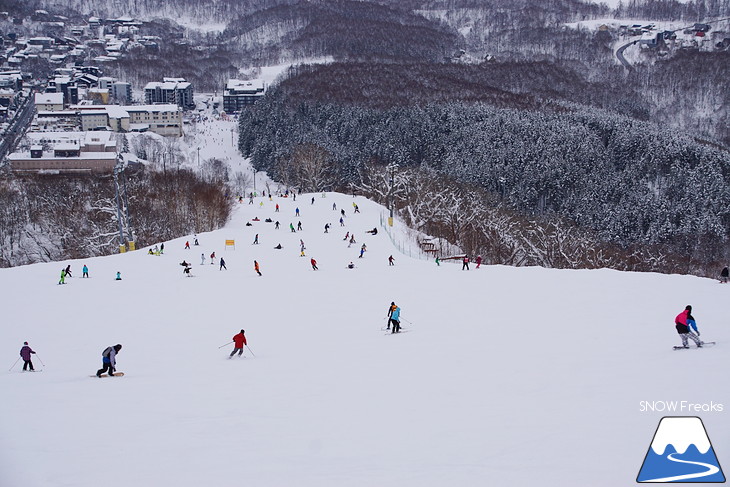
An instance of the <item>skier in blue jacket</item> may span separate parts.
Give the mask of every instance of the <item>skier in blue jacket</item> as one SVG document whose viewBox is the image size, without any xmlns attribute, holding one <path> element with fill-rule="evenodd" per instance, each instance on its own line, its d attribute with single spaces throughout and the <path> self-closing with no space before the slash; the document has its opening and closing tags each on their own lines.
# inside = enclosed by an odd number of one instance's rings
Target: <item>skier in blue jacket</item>
<svg viewBox="0 0 730 487">
<path fill-rule="evenodd" d="M 401 308 L 396 305 L 392 311 L 390 317 L 389 324 L 392 323 L 393 327 L 391 333 L 396 333 L 400 332 L 400 323 L 399 316 Z"/>
</svg>

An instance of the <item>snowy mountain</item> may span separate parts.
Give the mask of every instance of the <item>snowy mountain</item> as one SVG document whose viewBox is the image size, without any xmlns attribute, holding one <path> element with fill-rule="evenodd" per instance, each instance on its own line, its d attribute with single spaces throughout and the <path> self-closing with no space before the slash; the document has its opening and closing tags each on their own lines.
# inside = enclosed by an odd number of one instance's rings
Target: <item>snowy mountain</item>
<svg viewBox="0 0 730 487">
<path fill-rule="evenodd" d="M 730 332 L 725 325 L 729 288 L 713 280 L 689 276 L 488 266 L 463 271 L 460 264 L 407 257 L 398 251 L 380 222 L 384 208 L 358 196 L 327 193 L 243 200 L 225 229 L 168 241 L 163 255 L 149 255 L 146 249 L 114 256 L 0 269 L 3 309 L 0 348 L 10 370 L 0 374 L 3 399 L 0 403 L 0 485 L 29 487 L 162 485 L 195 486 L 241 483 L 257 486 L 441 486 L 445 485 L 556 486 L 612 486 L 633 484 L 662 412 L 640 412 L 639 401 L 684 400 L 693 403 L 730 403 L 725 381 Z M 679 340 L 673 325 L 674 315 L 691 303 L 703 338 L 719 342 L 713 349 L 672 351 Z M 730 424 L 722 411 L 700 413 L 721 464 L 729 462 Z M 124 378 L 95 378 L 103 349 L 117 343 L 124 345 L 117 359 Z M 20 363 L 10 367 L 25 340 L 37 353 L 32 359 L 41 373 L 20 373 Z M 392 300 L 402 308 L 404 334 L 386 334 L 386 312 Z M 228 359 L 231 337 L 244 328 L 249 342 L 243 358 Z M 70 264 L 74 275 L 58 286 L 60 270 Z M 396 221 L 392 238 L 405 241 L 406 233 Z M 192 277 L 184 277 L 181 261 L 192 263 Z M 80 277 L 83 264 L 89 266 L 89 279 Z M 302 230 L 295 233 L 288 228 L 302 221 Z M 346 232 L 355 235 L 356 243 L 343 240 Z M 261 278 L 253 271 L 254 259 L 260 264 Z M 674 413 L 697 416 L 694 410 Z M 377 226 L 378 235 L 364 233 Z"/>
</svg>

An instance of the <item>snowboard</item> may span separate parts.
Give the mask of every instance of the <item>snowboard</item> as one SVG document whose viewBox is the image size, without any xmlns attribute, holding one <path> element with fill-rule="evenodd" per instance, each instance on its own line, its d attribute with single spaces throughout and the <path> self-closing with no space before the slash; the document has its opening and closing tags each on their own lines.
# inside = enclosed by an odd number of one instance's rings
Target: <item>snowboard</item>
<svg viewBox="0 0 730 487">
<path fill-rule="evenodd" d="M 703 342 L 702 347 L 691 346 L 686 348 L 681 346 L 674 346 L 673 349 L 676 350 L 683 350 L 701 348 L 708 348 L 715 345 L 717 343 L 713 341 L 709 342 Z"/>
<path fill-rule="evenodd" d="M 124 372 L 116 372 L 112 375 L 115 377 L 122 377 L 125 375 Z M 106 374 L 102 374 L 98 377 L 100 378 L 110 377 L 109 375 L 105 373 Z M 95 375 L 89 376 L 95 378 L 98 376 Z"/>
</svg>

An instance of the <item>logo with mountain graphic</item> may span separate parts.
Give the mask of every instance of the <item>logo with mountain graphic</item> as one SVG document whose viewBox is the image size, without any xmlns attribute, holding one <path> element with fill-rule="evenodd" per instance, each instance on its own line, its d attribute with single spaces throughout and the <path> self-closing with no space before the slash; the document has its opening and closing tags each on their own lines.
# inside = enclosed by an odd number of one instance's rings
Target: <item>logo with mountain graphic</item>
<svg viewBox="0 0 730 487">
<path fill-rule="evenodd" d="M 708 436 L 703 423 L 699 417 L 663 417 L 660 421 L 637 478 L 637 483 L 669 483 L 673 482 L 692 483 L 724 483 L 726 480 Z"/>
</svg>

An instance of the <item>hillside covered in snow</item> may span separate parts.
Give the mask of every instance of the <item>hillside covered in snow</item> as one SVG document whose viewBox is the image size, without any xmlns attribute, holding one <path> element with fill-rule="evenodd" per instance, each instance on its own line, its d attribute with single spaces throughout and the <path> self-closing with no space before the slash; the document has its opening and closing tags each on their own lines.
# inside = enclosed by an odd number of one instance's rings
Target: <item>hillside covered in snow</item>
<svg viewBox="0 0 730 487">
<path fill-rule="evenodd" d="M 163 485 L 194 486 L 234 483 L 258 486 L 432 486 L 457 485 L 546 486 L 612 486 L 633 484 L 660 418 L 666 414 L 701 416 L 721 464 L 730 462 L 730 426 L 725 411 L 703 409 L 712 403 L 728 406 L 730 394 L 724 384 L 730 333 L 725 325 L 729 288 L 709 279 L 676 275 L 483 266 L 463 271 L 461 264 L 406 257 L 398 252 L 380 221 L 384 208 L 365 199 L 334 192 L 238 201 L 230 223 L 221 230 L 166 241 L 164 255 L 148 255 L 148 248 L 119 255 L 0 269 L 3 315 L 0 350 L 9 369 L 24 341 L 35 350 L 36 373 L 20 373 L 22 361 L 0 375 L 0 485 L 26 487 Z M 688 304 L 693 304 L 702 339 L 718 343 L 709 349 L 672 351 L 680 342 L 672 320 Z M 122 343 L 117 365 L 125 377 L 96 379 L 104 347 Z M 403 333 L 394 336 L 383 329 L 391 300 L 402 308 Z M 700 405 L 671 413 L 644 410 L 642 401 L 673 401 Z M 228 359 L 231 337 L 244 328 L 249 342 L 243 358 Z M 74 275 L 58 285 L 60 269 L 70 264 Z M 393 239 L 406 239 L 404 229 L 396 222 Z M 181 261 L 192 263 L 192 278 L 184 275 Z M 81 266 L 88 265 L 89 278 L 81 278 Z M 346 232 L 355 236 L 356 243 L 343 240 Z M 254 259 L 260 264 L 261 277 L 254 272 Z"/>
</svg>

